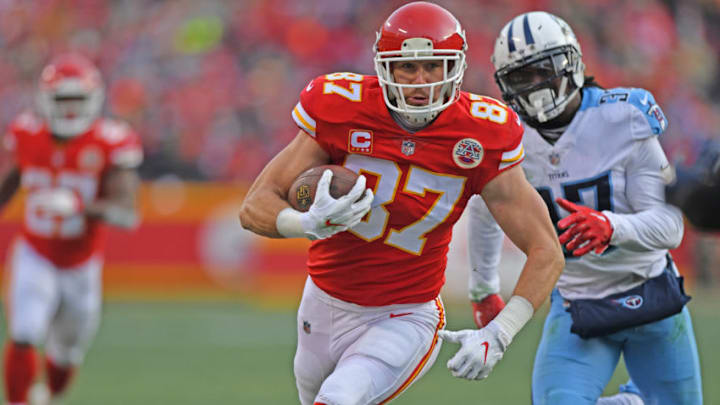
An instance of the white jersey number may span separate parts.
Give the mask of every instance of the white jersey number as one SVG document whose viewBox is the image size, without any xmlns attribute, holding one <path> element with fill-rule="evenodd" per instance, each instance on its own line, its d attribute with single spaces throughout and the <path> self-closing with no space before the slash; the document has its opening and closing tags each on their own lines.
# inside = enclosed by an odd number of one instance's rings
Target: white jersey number
<svg viewBox="0 0 720 405">
<path fill-rule="evenodd" d="M 471 113 L 474 117 L 490 121 L 499 124 L 503 124 L 507 121 L 508 115 L 507 106 L 499 101 L 485 96 L 476 95 L 471 93 L 469 98 L 474 101 L 471 104 Z M 493 102 L 498 104 L 500 105 L 493 104 Z"/>
<path fill-rule="evenodd" d="M 71 171 L 62 171 L 54 175 L 50 170 L 36 167 L 27 169 L 23 174 L 22 181 L 24 187 L 28 189 L 25 211 L 25 219 L 28 231 L 40 237 L 78 238 L 86 231 L 86 219 L 82 214 L 67 218 L 60 218 L 52 216 L 37 208 L 39 202 L 37 191 L 51 187 L 63 187 L 71 189 L 79 193 L 85 202 L 91 201 L 96 194 L 98 185 L 95 176 Z"/>
<path fill-rule="evenodd" d="M 595 177 L 561 184 L 562 193 L 564 198 L 574 203 L 587 206 L 601 212 L 605 210 L 613 211 L 612 188 L 610 174 L 609 171 Z M 555 202 L 555 197 L 552 189 L 548 187 L 539 187 L 536 189 L 548 207 L 550 217 L 556 228 L 558 235 L 563 232 L 557 226 L 558 221 L 561 219 L 558 211 L 558 207 Z M 566 258 L 578 259 L 566 250 L 565 246 L 562 247 Z M 604 254 L 615 248 L 612 245 Z"/>
<path fill-rule="evenodd" d="M 362 101 L 362 83 L 349 83 L 349 88 L 342 87 L 331 81 L 338 80 L 346 80 L 352 82 L 362 82 L 363 78 L 363 75 L 349 72 L 339 72 L 337 73 L 329 74 L 324 77 L 329 81 L 324 83 L 323 94 L 337 94 L 351 101 L 356 102 Z"/>
<path fill-rule="evenodd" d="M 390 229 L 384 243 L 409 253 L 417 255 L 421 254 L 426 241 L 425 235 L 447 219 L 460 198 L 464 189 L 466 178 L 437 173 L 415 166 L 411 166 L 401 192 L 424 197 L 428 191 L 439 194 L 434 203 L 426 213 L 416 221 L 400 229 Z M 394 201 L 397 196 L 402 172 L 399 166 L 394 161 L 353 154 L 348 156 L 344 166 L 358 173 L 371 175 L 377 178 L 375 190 L 374 208 L 370 212 L 364 221 L 348 231 L 369 242 L 377 239 L 384 235 L 389 221 L 389 213 L 386 206 Z"/>
</svg>

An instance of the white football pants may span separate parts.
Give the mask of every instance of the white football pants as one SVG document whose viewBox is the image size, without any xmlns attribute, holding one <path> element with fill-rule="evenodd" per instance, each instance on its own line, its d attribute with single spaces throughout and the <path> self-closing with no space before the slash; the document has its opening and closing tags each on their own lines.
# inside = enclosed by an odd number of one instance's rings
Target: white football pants
<svg viewBox="0 0 720 405">
<path fill-rule="evenodd" d="M 297 317 L 298 344 L 294 362 L 294 369 L 300 401 L 303 405 L 311 405 L 316 401 L 330 405 L 383 404 L 395 398 L 428 370 L 435 361 L 441 345 L 437 332 L 445 326 L 444 308 L 440 298 L 421 304 L 405 304 L 377 307 L 364 307 L 333 298 L 319 288 L 308 277 Z"/>
<path fill-rule="evenodd" d="M 95 257 L 72 268 L 60 269 L 37 252 L 24 240 L 18 239 L 14 245 L 9 262 L 10 277 L 8 298 L 9 332 L 12 340 L 37 346 L 45 345 L 45 352 L 58 365 L 76 365 L 81 363 L 99 325 L 101 305 L 101 275 L 102 259 Z"/>
</svg>

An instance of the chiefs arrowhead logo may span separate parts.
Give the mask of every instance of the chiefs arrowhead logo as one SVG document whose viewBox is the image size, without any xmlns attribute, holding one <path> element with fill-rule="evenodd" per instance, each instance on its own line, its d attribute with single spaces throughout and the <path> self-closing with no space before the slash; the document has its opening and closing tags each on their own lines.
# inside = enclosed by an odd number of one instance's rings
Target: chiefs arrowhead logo
<svg viewBox="0 0 720 405">
<path fill-rule="evenodd" d="M 455 144 L 452 156 L 455 163 L 460 167 L 466 169 L 471 169 L 477 167 L 481 163 L 484 156 L 484 148 L 477 140 L 470 138 L 464 138 Z"/>
</svg>

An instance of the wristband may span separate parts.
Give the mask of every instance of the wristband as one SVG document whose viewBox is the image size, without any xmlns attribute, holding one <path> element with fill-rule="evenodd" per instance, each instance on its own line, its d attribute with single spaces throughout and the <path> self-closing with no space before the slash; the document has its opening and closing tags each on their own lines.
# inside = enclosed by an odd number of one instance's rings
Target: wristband
<svg viewBox="0 0 720 405">
<path fill-rule="evenodd" d="M 139 224 L 139 219 L 134 210 L 115 206 L 108 206 L 102 214 L 102 218 L 106 223 L 124 228 L 134 228 Z"/>
<path fill-rule="evenodd" d="M 302 213 L 290 207 L 287 207 L 279 212 L 276 218 L 276 228 L 279 234 L 286 238 L 307 237 L 302 224 Z"/>
<path fill-rule="evenodd" d="M 531 318 L 534 312 L 534 309 L 531 303 L 525 298 L 514 294 L 506 304 L 503 310 L 492 320 L 501 326 L 502 330 L 508 334 L 511 340 L 516 335 Z"/>
</svg>

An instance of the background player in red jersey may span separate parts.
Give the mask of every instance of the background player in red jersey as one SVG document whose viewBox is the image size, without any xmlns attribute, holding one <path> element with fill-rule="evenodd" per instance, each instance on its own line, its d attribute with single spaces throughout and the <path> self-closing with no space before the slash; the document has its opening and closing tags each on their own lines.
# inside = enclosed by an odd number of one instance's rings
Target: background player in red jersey
<svg viewBox="0 0 720 405">
<path fill-rule="evenodd" d="M 307 85 L 291 115 L 301 129 L 295 139 L 267 165 L 249 190 L 239 213 L 243 227 L 268 237 L 306 237 L 315 240 L 309 249 L 309 274 L 297 318 L 298 347 L 293 365 L 301 404 L 374 404 L 390 402 L 433 365 L 443 336 L 463 346 L 449 364 L 454 375 L 471 379 L 486 377 L 512 339 L 548 295 L 563 266 L 562 253 L 542 200 L 527 182 L 517 164 L 523 159 L 522 130 L 515 113 L 497 100 L 459 91 L 465 66 L 466 41 L 459 23 L 448 11 L 432 3 L 418 2 L 399 7 L 384 23 L 375 46 L 376 77 L 344 72 L 317 77 Z M 482 330 L 446 333 L 443 305 L 438 295 L 442 286 L 452 225 L 458 220 L 470 196 L 481 193 L 504 232 L 529 256 L 514 294 L 503 311 Z M 305 214 L 290 208 L 285 197 L 293 180 L 306 169 L 328 163 L 341 164 L 361 174 L 352 192 L 336 200 L 327 195 L 331 172 L 327 171 L 319 182 L 315 202 Z"/>
<path fill-rule="evenodd" d="M 76 366 L 80 364 L 99 323 L 101 300 L 101 273 L 104 232 L 101 222 L 123 227 L 134 227 L 138 221 L 135 212 L 136 189 L 139 183 L 136 169 L 143 159 L 139 137 L 123 123 L 99 117 L 104 96 L 104 89 L 98 69 L 81 55 L 67 54 L 55 59 L 43 69 L 39 82 L 38 114 L 27 112 L 20 115 L 11 126 L 4 139 L 4 161 L 10 162 L 8 170 L 0 180 L 0 208 L 21 188 L 26 191 L 25 212 L 22 233 L 15 243 L 9 261 L 10 277 L 8 299 L 9 339 L 5 346 L 4 369 L 5 396 L 10 404 L 26 404 L 31 385 L 38 374 L 35 348 L 44 344 L 47 386 L 53 399 L 60 398 L 66 389 Z"/>
</svg>

